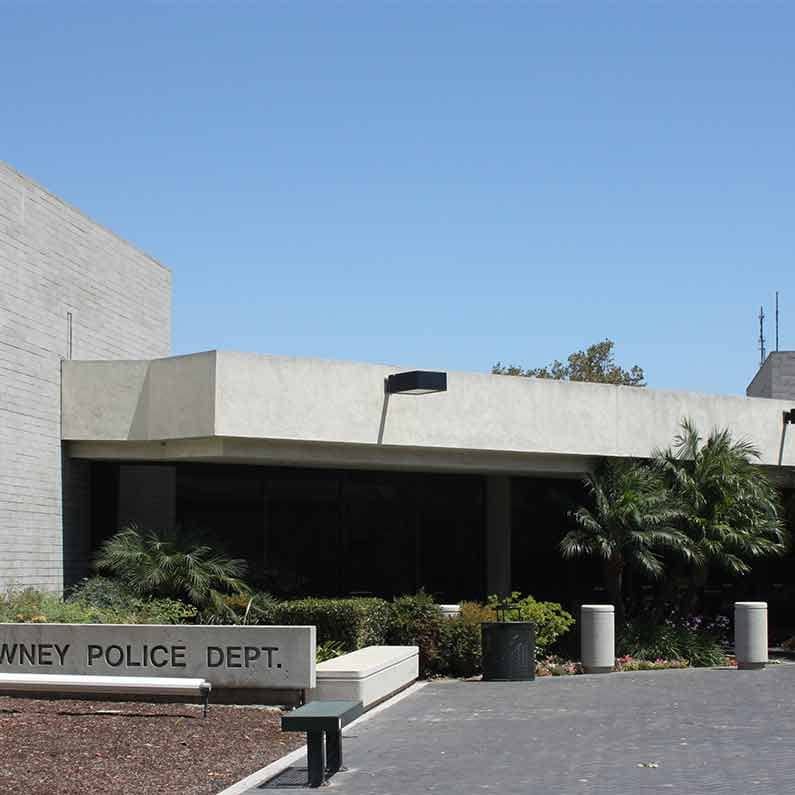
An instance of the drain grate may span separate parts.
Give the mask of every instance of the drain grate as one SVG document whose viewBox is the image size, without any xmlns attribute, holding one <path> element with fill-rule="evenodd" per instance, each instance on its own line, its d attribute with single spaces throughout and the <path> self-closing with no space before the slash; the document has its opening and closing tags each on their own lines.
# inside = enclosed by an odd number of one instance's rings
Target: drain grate
<svg viewBox="0 0 795 795">
<path fill-rule="evenodd" d="M 289 767 L 284 770 L 258 787 L 259 790 L 286 788 L 308 788 L 308 767 Z"/>
</svg>

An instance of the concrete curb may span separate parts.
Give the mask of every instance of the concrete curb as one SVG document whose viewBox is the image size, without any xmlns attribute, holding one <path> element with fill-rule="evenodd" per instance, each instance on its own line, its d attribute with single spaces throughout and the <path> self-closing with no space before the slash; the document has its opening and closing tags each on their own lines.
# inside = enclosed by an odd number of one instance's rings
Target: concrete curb
<svg viewBox="0 0 795 795">
<path fill-rule="evenodd" d="M 304 745 L 290 752 L 286 755 L 222 790 L 216 795 L 240 795 L 274 777 L 306 755 L 306 746 Z M 358 726 L 373 716 L 388 708 L 425 687 L 429 683 L 426 681 L 418 681 L 386 700 L 377 705 L 348 725 L 343 731 L 343 736 L 351 729 Z"/>
</svg>

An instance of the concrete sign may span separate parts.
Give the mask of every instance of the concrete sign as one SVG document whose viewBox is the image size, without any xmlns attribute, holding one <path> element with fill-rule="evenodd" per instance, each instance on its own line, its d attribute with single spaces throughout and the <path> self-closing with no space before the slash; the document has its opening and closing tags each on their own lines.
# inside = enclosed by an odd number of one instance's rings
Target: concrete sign
<svg viewBox="0 0 795 795">
<path fill-rule="evenodd" d="M 203 677 L 215 687 L 303 689 L 315 687 L 316 630 L 314 626 L 101 625 L 94 624 L 0 624 L 0 673 L 31 673 L 183 677 Z"/>
</svg>

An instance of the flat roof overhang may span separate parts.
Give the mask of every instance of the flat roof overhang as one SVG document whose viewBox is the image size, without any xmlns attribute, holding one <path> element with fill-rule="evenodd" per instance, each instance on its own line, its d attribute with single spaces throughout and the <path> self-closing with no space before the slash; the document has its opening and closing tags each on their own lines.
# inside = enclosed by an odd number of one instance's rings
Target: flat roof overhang
<svg viewBox="0 0 795 795">
<path fill-rule="evenodd" d="M 589 470 L 598 456 L 647 458 L 655 448 L 669 446 L 684 417 L 690 417 L 705 434 L 714 427 L 729 427 L 736 436 L 751 440 L 761 451 L 763 464 L 777 469 L 785 479 L 795 476 L 795 426 L 783 426 L 782 412 L 795 407 L 795 401 L 712 395 L 469 373 L 449 372 L 447 392 L 421 396 L 384 394 L 384 378 L 407 368 L 345 362 L 214 351 L 147 361 L 64 361 L 62 437 L 73 457 L 112 460 L 182 460 L 345 467 L 376 467 L 459 471 L 575 474 Z"/>
</svg>

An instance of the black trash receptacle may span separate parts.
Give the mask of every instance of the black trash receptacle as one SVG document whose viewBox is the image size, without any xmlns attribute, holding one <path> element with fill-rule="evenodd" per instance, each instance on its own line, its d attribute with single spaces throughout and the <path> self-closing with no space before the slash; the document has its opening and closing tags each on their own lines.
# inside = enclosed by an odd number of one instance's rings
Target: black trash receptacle
<svg viewBox="0 0 795 795">
<path fill-rule="evenodd" d="M 482 642 L 482 657 L 483 681 L 530 681 L 535 679 L 535 626 L 532 622 L 507 621 L 503 622 L 485 622 L 481 624 Z"/>
</svg>

